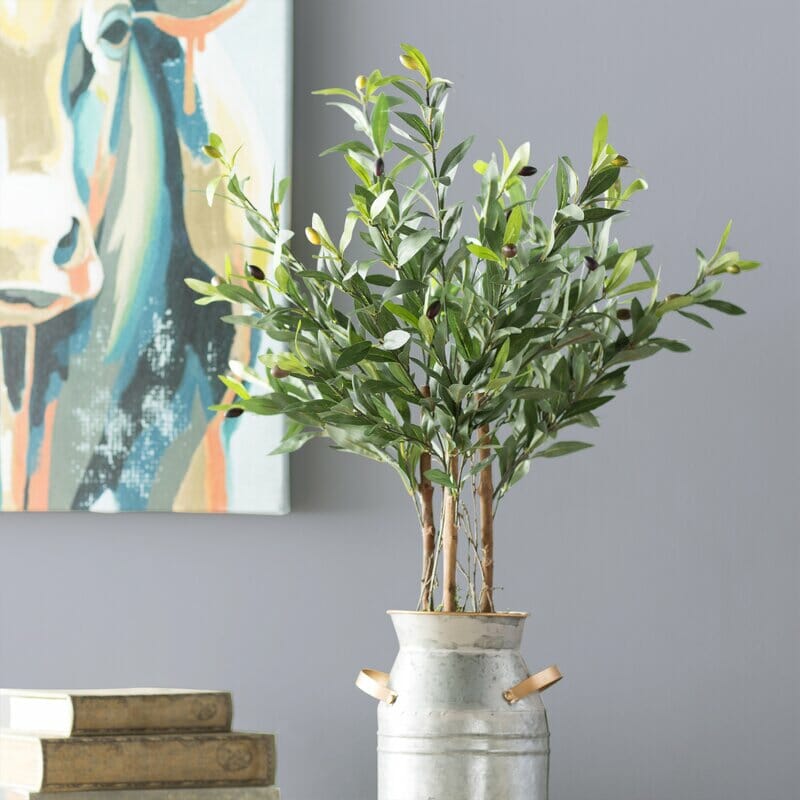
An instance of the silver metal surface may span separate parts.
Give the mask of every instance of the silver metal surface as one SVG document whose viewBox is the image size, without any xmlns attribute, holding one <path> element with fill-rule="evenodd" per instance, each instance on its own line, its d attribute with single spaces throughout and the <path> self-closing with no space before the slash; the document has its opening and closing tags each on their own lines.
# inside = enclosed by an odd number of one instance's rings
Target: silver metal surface
<svg viewBox="0 0 800 800">
<path fill-rule="evenodd" d="M 519 650 L 525 615 L 499 615 L 390 612 L 401 648 L 390 674 L 389 687 L 398 693 L 394 704 L 378 703 L 378 800 L 548 800 L 549 733 L 545 709 L 537 692 L 510 706 L 502 693 L 530 674 Z"/>
</svg>

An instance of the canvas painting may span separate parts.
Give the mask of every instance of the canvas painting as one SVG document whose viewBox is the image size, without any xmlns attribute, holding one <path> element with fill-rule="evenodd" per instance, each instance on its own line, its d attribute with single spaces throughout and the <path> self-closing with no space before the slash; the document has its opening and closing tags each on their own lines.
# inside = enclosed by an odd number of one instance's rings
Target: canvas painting
<svg viewBox="0 0 800 800">
<path fill-rule="evenodd" d="M 255 336 L 236 332 L 218 319 L 232 309 L 221 304 L 198 306 L 184 278 L 210 279 L 230 258 L 235 271 L 252 262 L 267 270 L 239 211 L 218 201 L 210 208 L 204 188 L 218 170 L 202 149 L 212 131 L 243 147 L 238 162 L 257 188 L 268 194 L 272 170 L 288 175 L 291 0 L 0 0 L 0 508 L 5 511 L 155 511 L 283 513 L 288 501 L 286 456 L 268 455 L 279 443 L 283 424 L 281 418 L 228 418 L 207 408 L 225 400 L 225 386 L 217 379 L 239 364 L 253 363 L 267 344 Z"/>
</svg>

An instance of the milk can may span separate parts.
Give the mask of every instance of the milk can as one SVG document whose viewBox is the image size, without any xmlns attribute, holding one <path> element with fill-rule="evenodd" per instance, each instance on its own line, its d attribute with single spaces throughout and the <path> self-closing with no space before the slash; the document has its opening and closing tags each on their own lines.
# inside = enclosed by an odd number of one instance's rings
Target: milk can
<svg viewBox="0 0 800 800">
<path fill-rule="evenodd" d="M 358 687 L 380 700 L 378 711 L 378 800 L 548 800 L 549 732 L 546 714 L 539 692 L 562 677 L 555 666 L 531 676 L 519 651 L 526 613 L 491 614 L 390 611 L 399 642 L 399 652 L 390 674 L 363 669 L 357 680 Z"/>
</svg>

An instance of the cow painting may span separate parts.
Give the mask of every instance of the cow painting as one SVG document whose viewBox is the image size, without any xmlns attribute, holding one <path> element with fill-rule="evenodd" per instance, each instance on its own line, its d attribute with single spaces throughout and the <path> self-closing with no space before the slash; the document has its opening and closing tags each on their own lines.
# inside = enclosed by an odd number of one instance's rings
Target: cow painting
<svg viewBox="0 0 800 800">
<path fill-rule="evenodd" d="M 252 173 L 257 175 L 269 156 L 254 130 L 242 129 L 241 85 L 215 49 L 214 38 L 239 17 L 283 5 L 273 0 L 19 0 L 0 0 L 0 509 L 276 511 L 279 507 L 236 506 L 236 443 L 242 422 L 210 413 L 207 407 L 222 400 L 225 389 L 216 377 L 227 372 L 230 360 L 251 361 L 260 344 L 220 323 L 218 306 L 196 306 L 184 278 L 209 279 L 228 253 L 241 266 L 248 237 L 234 209 L 207 206 L 203 188 L 215 169 L 201 150 L 210 130 L 219 130 L 227 140 L 243 142 Z M 249 433 L 260 460 L 269 449 L 266 441 L 260 448 Z M 236 119 L 225 103 L 237 106 Z"/>
</svg>

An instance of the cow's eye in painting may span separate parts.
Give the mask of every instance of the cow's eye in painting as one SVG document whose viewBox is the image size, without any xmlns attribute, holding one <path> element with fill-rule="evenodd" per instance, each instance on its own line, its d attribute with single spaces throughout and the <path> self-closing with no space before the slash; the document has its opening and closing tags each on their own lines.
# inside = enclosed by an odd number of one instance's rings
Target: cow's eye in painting
<svg viewBox="0 0 800 800">
<path fill-rule="evenodd" d="M 105 55 L 113 59 L 120 59 L 126 50 L 130 38 L 131 26 L 131 12 L 127 6 L 115 6 L 105 16 L 99 30 L 98 42 Z"/>
</svg>

